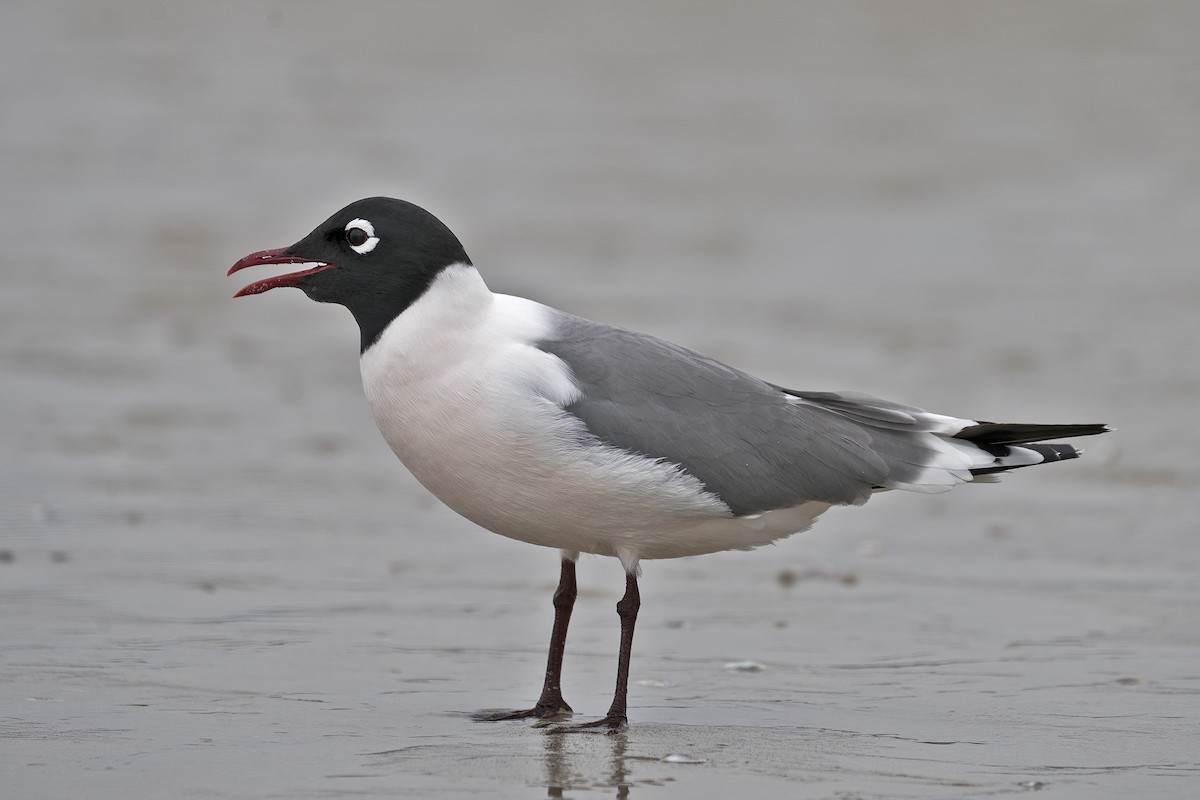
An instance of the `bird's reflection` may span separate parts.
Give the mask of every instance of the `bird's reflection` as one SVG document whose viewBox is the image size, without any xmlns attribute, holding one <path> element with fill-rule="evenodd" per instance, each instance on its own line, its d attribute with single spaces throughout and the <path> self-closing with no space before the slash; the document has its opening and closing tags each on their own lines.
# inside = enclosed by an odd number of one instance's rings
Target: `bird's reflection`
<svg viewBox="0 0 1200 800">
<path fill-rule="evenodd" d="M 615 788 L 614 797 L 623 800 L 630 797 L 631 782 L 626 768 L 628 742 L 627 735 L 622 733 L 575 736 L 550 734 L 545 737 L 544 761 L 546 773 L 547 796 L 551 798 L 563 798 L 565 790 L 587 788 Z M 587 776 L 572 761 L 578 761 L 579 753 L 570 751 L 579 744 L 593 751 L 592 756 L 601 755 L 596 746 L 607 749 L 607 773 L 603 775 Z"/>
</svg>

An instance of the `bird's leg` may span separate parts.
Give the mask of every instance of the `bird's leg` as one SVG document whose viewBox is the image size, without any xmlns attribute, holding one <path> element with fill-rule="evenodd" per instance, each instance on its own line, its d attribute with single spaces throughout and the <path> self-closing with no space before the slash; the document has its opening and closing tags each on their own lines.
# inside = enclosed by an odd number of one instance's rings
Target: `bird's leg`
<svg viewBox="0 0 1200 800">
<path fill-rule="evenodd" d="M 564 558 L 561 563 L 560 581 L 553 596 L 553 605 L 555 612 L 543 689 L 535 708 L 548 712 L 540 716 L 573 711 L 562 697 L 560 684 L 567 632 L 577 593 L 575 562 Z"/>
<path fill-rule="evenodd" d="M 616 684 L 613 701 L 605 717 L 590 723 L 575 725 L 557 726 L 550 732 L 561 733 L 582 732 L 599 730 L 612 733 L 623 729 L 627 723 L 627 696 L 631 649 L 637 615 L 640 607 L 640 597 L 636 575 L 627 572 L 626 579 L 626 592 L 616 606 L 621 624 L 621 637 Z"/>
<path fill-rule="evenodd" d="M 571 707 L 563 700 L 560 685 L 562 665 L 568 628 L 577 593 L 575 562 L 566 558 L 561 561 L 560 581 L 552 599 L 555 611 L 544 682 L 540 697 L 533 708 L 520 711 L 480 712 L 472 716 L 477 721 L 496 721 L 535 718 L 545 719 L 572 712 Z"/>
</svg>

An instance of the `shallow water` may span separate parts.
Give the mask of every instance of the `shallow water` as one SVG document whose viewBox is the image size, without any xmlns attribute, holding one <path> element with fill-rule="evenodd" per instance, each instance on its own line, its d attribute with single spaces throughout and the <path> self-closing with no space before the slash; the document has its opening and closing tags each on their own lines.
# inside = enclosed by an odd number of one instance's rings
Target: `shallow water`
<svg viewBox="0 0 1200 800">
<path fill-rule="evenodd" d="M 1057 798 L 1193 797 L 1200 783 L 1199 501 L 1194 414 L 1200 399 L 1200 274 L 1195 267 L 1200 198 L 1199 9 L 1192 4 L 620 4 L 182 4 L 34 4 L 7 10 L 0 36 L 0 242 L 0 413 L 0 758 L 6 797 L 774 797 L 951 798 L 1016 795 L 1040 789 Z M 1086 443 L 1086 459 L 931 498 L 894 494 L 827 515 L 811 533 L 760 551 L 646 564 L 626 735 L 557 737 L 522 724 L 474 725 L 469 711 L 532 702 L 543 665 L 557 555 L 486 534 L 439 506 L 396 463 L 374 429 L 358 386 L 355 327 L 346 313 L 285 291 L 232 303 L 224 269 L 247 251 L 291 243 L 345 202 L 381 192 L 425 204 L 458 232 L 493 287 L 684 342 L 783 384 L 815 389 L 855 388 L 952 414 L 1034 421 L 1110 421 L 1119 433 Z M 620 572 L 615 560 L 584 560 L 563 688 L 582 717 L 606 709 L 615 662 Z"/>
</svg>

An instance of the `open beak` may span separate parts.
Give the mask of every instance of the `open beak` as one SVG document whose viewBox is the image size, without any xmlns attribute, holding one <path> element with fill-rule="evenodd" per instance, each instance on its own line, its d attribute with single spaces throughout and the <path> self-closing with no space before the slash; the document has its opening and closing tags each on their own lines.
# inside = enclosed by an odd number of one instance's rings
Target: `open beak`
<svg viewBox="0 0 1200 800">
<path fill-rule="evenodd" d="M 297 272 L 281 275 L 251 283 L 236 293 L 234 297 L 256 294 L 280 287 L 298 286 L 309 276 L 325 270 L 336 268 L 335 264 L 321 262 L 299 256 L 287 254 L 287 248 L 276 248 L 252 253 L 237 261 L 228 271 L 227 276 L 248 267 L 271 264 L 314 264 L 311 268 Z"/>
</svg>

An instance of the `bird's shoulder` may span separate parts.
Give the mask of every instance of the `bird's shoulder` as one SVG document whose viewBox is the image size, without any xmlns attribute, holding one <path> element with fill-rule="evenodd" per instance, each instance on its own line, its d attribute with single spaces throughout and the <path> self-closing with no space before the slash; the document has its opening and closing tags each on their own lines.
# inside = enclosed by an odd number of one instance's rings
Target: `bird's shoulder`
<svg viewBox="0 0 1200 800">
<path fill-rule="evenodd" d="M 554 310 L 548 334 L 534 344 L 541 350 L 560 358 L 570 370 L 583 392 L 583 400 L 601 400 L 629 404 L 652 402 L 662 403 L 691 401 L 704 405 L 728 404 L 733 401 L 784 403 L 787 397 L 781 390 L 743 371 L 691 349 L 652 335 L 594 321 Z"/>
</svg>

